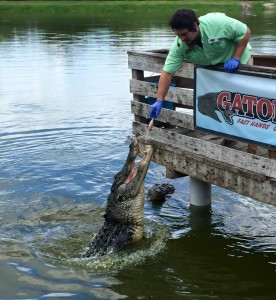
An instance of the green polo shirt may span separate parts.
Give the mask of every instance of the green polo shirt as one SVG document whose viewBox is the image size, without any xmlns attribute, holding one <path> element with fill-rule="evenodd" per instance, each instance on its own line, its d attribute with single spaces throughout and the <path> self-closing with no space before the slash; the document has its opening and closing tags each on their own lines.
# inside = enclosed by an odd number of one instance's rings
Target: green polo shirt
<svg viewBox="0 0 276 300">
<path fill-rule="evenodd" d="M 190 48 L 176 36 L 175 40 L 169 52 L 163 69 L 167 72 L 173 74 L 177 71 L 181 64 L 185 61 L 200 65 L 214 65 L 220 63 L 222 63 L 231 58 L 234 52 L 236 44 L 245 36 L 248 27 L 243 23 L 227 16 L 223 13 L 210 13 L 199 18 L 199 26 L 201 34 L 202 47 L 196 45 L 192 48 Z M 251 45 L 248 43 L 240 59 L 241 64 L 246 64 L 250 58 L 251 54 Z"/>
</svg>

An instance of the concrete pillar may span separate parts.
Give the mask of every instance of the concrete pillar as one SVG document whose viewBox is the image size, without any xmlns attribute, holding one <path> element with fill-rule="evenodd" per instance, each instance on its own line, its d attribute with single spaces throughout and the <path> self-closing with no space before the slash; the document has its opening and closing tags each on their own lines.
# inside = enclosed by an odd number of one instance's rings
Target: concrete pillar
<svg viewBox="0 0 276 300">
<path fill-rule="evenodd" d="M 210 206 L 211 204 L 211 184 L 208 183 L 192 177 L 190 177 L 190 203 L 191 205 L 200 206 Z"/>
<path fill-rule="evenodd" d="M 207 234 L 205 233 L 211 232 L 212 220 L 212 212 L 211 207 L 210 205 L 204 206 L 200 206 L 190 205 L 189 210 L 190 208 L 190 217 L 189 222 L 191 229 L 193 232 L 202 233 Z"/>
</svg>

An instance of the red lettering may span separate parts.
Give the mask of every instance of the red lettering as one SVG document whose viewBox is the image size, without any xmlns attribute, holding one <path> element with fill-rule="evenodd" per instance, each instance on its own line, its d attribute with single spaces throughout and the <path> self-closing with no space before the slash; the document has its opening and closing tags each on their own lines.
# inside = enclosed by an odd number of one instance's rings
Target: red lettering
<svg viewBox="0 0 276 300">
<path fill-rule="evenodd" d="M 232 111 L 236 116 L 244 117 L 253 119 L 257 118 L 261 121 L 265 122 L 270 121 L 276 124 L 276 99 L 272 100 L 264 97 L 259 98 L 255 96 L 249 95 L 245 95 L 238 93 L 232 93 L 227 91 L 223 91 L 218 94 L 217 99 L 217 107 L 222 113 L 226 110 Z M 241 123 L 240 121 L 237 123 Z"/>
<path fill-rule="evenodd" d="M 246 105 L 247 109 L 247 111 L 245 111 L 245 113 L 246 117 L 253 118 L 254 118 L 254 107 L 256 106 L 257 102 L 257 97 L 253 96 L 245 95 L 243 97 L 243 101 Z"/>
<path fill-rule="evenodd" d="M 265 98 L 262 98 L 258 100 L 257 105 L 257 111 L 256 109 L 257 115 L 260 120 L 267 121 L 271 119 L 273 115 L 273 107 L 271 101 Z"/>
<path fill-rule="evenodd" d="M 273 117 L 271 121 L 274 123 L 276 123 L 276 100 L 274 100 L 272 101 L 273 111 Z"/>
<path fill-rule="evenodd" d="M 241 96 L 241 94 L 235 94 L 235 95 L 232 105 L 232 109 L 233 113 L 235 111 L 237 115 L 242 116 L 244 116 L 243 109 L 242 101 Z"/>
<path fill-rule="evenodd" d="M 223 92 L 219 93 L 219 94 L 217 98 L 217 105 L 219 110 L 223 111 L 227 109 L 230 109 L 231 105 L 231 93 L 229 92 Z"/>
</svg>

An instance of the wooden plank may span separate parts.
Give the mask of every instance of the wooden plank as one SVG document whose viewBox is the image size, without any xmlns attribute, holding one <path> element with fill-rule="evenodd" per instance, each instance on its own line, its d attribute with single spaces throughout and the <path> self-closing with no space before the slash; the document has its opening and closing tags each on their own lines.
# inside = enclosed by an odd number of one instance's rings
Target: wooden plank
<svg viewBox="0 0 276 300">
<path fill-rule="evenodd" d="M 130 79 L 130 91 L 131 93 L 135 93 L 141 95 L 157 98 L 157 93 L 158 85 L 153 83 L 137 80 L 132 79 L 131 81 Z"/>
<path fill-rule="evenodd" d="M 132 76 L 133 80 L 135 80 L 143 82 L 144 78 L 144 71 L 138 70 L 133 69 L 132 72 Z M 133 100 L 136 101 L 141 102 L 145 102 L 145 99 L 144 95 L 137 93 L 133 93 Z"/>
<path fill-rule="evenodd" d="M 154 51 L 134 52 L 128 52 L 129 68 L 133 69 L 142 70 L 160 73 L 162 71 L 165 61 L 167 55 L 162 53 L 158 53 L 158 50 Z M 239 65 L 239 71 L 243 73 L 243 72 L 247 72 L 252 73 L 252 75 L 256 74 L 257 76 L 262 75 L 267 75 L 276 76 L 276 69 L 267 64 L 266 66 L 259 66 Z M 184 62 L 179 69 L 174 75 L 187 78 L 194 78 L 194 64 L 186 62 Z M 219 69 L 223 69 L 223 64 L 218 65 L 213 68 Z M 260 56 L 255 55 L 256 60 L 260 60 Z"/>
<path fill-rule="evenodd" d="M 128 59 L 128 66 L 130 69 L 134 69 L 148 71 L 154 72 L 161 73 L 164 63 L 164 59 L 159 57 L 149 57 L 135 54 L 133 55 L 129 54 Z"/>
<path fill-rule="evenodd" d="M 194 124 L 192 115 L 174 111 L 175 110 L 171 110 L 163 108 L 160 113 L 157 119 L 156 120 L 161 122 L 168 123 L 171 125 L 194 130 Z M 131 112 L 137 116 L 141 116 L 146 118 L 149 119 L 149 115 L 150 105 L 142 103 L 136 101 L 132 101 L 131 104 Z"/>
<path fill-rule="evenodd" d="M 276 68 L 276 55 L 270 54 L 262 54 L 254 53 L 253 55 L 254 65 L 263 66 L 272 67 Z"/>
<path fill-rule="evenodd" d="M 169 52 L 169 49 L 167 48 L 165 49 L 159 49 L 143 51 L 130 51 L 126 52 L 129 54 L 133 54 L 134 55 L 138 53 L 142 55 L 149 56 L 159 57 L 163 57 L 165 59 Z M 252 53 L 253 58 L 261 58 L 266 60 L 267 61 L 276 60 L 276 55 L 272 53 L 268 54 L 260 53 L 254 53 L 256 52 Z"/>
<path fill-rule="evenodd" d="M 190 176 L 230 190 L 268 204 L 276 206 L 276 183 L 275 179 L 260 175 L 260 174 L 245 172 L 240 172 L 240 168 L 230 167 L 223 163 L 220 164 L 216 162 L 197 155 L 193 155 L 181 149 L 177 149 L 175 145 L 168 147 L 161 142 L 151 139 L 145 138 L 145 136 L 139 136 L 139 142 L 141 153 L 146 145 L 147 144 L 151 144 L 154 149 L 152 160 L 157 163 L 173 169 L 178 172 L 184 173 Z"/>
<path fill-rule="evenodd" d="M 193 89 L 182 88 L 174 87 L 170 87 L 167 94 L 165 98 L 166 101 L 170 101 L 179 104 L 183 105 L 187 107 L 193 107 L 193 101 L 194 93 Z M 132 93 L 150 97 L 157 98 L 157 93 L 158 85 L 152 83 L 139 80 L 135 80 L 133 79 L 131 80 L 130 81 L 130 92 Z"/>
<path fill-rule="evenodd" d="M 159 55 L 152 55 L 151 53 L 137 52 L 138 53 L 132 52 L 128 52 L 128 66 L 130 69 L 134 69 L 154 72 L 158 73 L 162 72 L 165 61 L 166 56 L 162 55 L 158 56 Z M 175 76 L 179 76 L 187 78 L 194 78 L 194 64 L 184 62 L 177 72 L 176 71 Z"/>
<path fill-rule="evenodd" d="M 272 67 L 268 67 L 253 65 L 249 65 L 241 64 L 240 66 L 239 64 L 238 72 L 242 74 L 249 74 L 254 76 L 258 76 L 262 75 L 270 77 L 275 76 L 276 76 L 276 69 Z M 209 67 L 215 70 L 219 70 L 224 71 L 224 69 L 223 64 L 218 64 L 220 65 L 210 66 Z"/>
<path fill-rule="evenodd" d="M 140 70 L 138 70 L 132 69 L 132 77 L 134 80 L 138 80 L 143 81 L 144 79 L 144 71 Z M 145 97 L 142 95 L 138 95 L 140 94 L 133 93 L 133 101 L 141 102 L 145 102 Z M 141 117 L 137 116 L 135 116 L 135 121 L 140 122 L 142 122 L 143 121 Z"/>
<path fill-rule="evenodd" d="M 238 173 L 246 173 L 248 177 L 253 176 L 257 178 L 270 177 L 276 179 L 276 160 L 272 160 L 261 156 L 249 154 L 249 153 L 229 148 L 210 142 L 180 134 L 171 130 L 154 127 L 152 131 L 148 131 L 147 125 L 146 125 L 135 122 L 133 124 L 133 130 L 135 134 L 146 136 L 147 139 L 157 141 L 163 144 L 163 148 L 172 151 L 172 147 L 179 154 L 184 152 L 192 154 L 197 161 L 197 156 L 202 158 L 211 160 L 218 164 L 223 164 L 228 167 L 231 166 L 237 168 Z M 185 169 L 181 171 L 185 174 Z"/>
<path fill-rule="evenodd" d="M 127 51 L 128 56 L 132 55 L 136 55 L 150 57 L 163 58 L 161 59 L 165 60 L 169 51 L 168 49 L 159 49 L 161 50 L 155 49 L 157 50 L 141 51 Z"/>
</svg>

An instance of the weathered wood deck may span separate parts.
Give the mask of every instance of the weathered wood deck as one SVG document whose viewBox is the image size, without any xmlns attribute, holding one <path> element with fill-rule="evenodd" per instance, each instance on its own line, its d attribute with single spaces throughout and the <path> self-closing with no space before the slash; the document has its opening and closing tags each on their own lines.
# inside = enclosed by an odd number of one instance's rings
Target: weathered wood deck
<svg viewBox="0 0 276 300">
<path fill-rule="evenodd" d="M 132 78 L 130 82 L 130 90 L 133 95 L 133 100 L 131 104 L 132 112 L 135 116 L 133 124 L 133 133 L 138 136 L 142 148 L 151 143 L 154 147 L 153 161 L 166 167 L 168 177 L 172 178 L 187 175 L 198 179 L 230 190 L 263 202 L 276 206 L 276 160 L 269 159 L 267 149 L 259 146 L 256 156 L 246 152 L 247 144 L 240 142 L 232 149 L 221 145 L 222 137 L 201 133 L 194 129 L 193 110 L 194 78 L 194 65 L 189 63 L 184 63 L 174 76 L 175 88 L 171 86 L 165 99 L 174 103 L 174 110 L 163 109 L 154 124 L 155 126 L 152 131 L 148 131 L 149 115 L 149 106 L 146 102 L 145 97 L 157 97 L 157 85 L 151 82 L 157 81 L 162 70 L 168 50 L 156 50 L 158 51 L 134 52 L 128 52 L 129 66 L 132 71 Z M 245 66 L 241 68 L 247 71 L 260 73 L 264 71 L 276 75 L 276 56 L 254 55 L 254 66 L 250 67 Z"/>
</svg>

